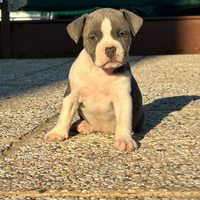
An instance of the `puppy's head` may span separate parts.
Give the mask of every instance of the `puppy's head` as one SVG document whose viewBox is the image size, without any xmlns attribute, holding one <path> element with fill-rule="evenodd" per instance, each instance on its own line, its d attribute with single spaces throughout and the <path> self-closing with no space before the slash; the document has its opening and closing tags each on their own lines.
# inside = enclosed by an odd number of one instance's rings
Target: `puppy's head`
<svg viewBox="0 0 200 200">
<path fill-rule="evenodd" d="M 83 36 L 84 47 L 87 52 L 96 66 L 101 67 L 105 69 L 114 69 L 125 64 L 128 60 L 129 50 L 131 43 L 131 32 L 135 36 L 142 24 L 143 20 L 139 17 L 133 13 L 125 10 L 120 10 L 120 11 L 108 8 L 104 9 L 100 9 L 90 14 L 86 14 L 77 19 L 67 26 L 67 30 L 72 39 L 77 43 L 81 35 Z"/>
</svg>

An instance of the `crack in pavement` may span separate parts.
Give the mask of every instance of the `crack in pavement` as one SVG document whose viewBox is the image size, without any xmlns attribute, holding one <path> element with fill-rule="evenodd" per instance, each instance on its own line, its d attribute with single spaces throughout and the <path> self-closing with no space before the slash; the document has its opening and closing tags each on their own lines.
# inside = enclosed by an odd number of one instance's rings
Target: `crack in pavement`
<svg viewBox="0 0 200 200">
<path fill-rule="evenodd" d="M 199 197 L 200 195 L 200 191 L 198 190 L 192 190 L 188 191 L 180 190 L 171 190 L 173 191 L 159 190 L 150 191 L 140 190 L 131 190 L 127 191 L 123 190 L 113 191 L 109 190 L 105 191 L 81 191 L 83 192 L 77 191 L 68 191 L 64 190 L 58 191 L 53 190 L 49 191 L 28 191 L 18 192 L 20 191 L 14 192 L 0 192 L 0 197 L 24 196 L 25 196 L 38 198 L 36 197 L 55 197 L 59 196 L 66 197 L 105 197 L 109 198 L 110 197 L 128 197 L 132 196 L 141 197 L 145 197 L 149 196 L 154 197 L 169 197 L 167 198 L 174 197 L 185 197 L 183 198 L 190 197 Z"/>
<path fill-rule="evenodd" d="M 21 138 L 16 140 L 13 142 L 12 142 L 10 146 L 4 150 L 0 156 L 0 160 L 3 160 L 4 157 L 15 152 L 17 150 L 22 146 L 24 145 L 31 139 L 39 133 L 49 126 L 58 119 L 58 115 L 60 114 L 57 114 L 48 119 L 43 123 L 39 125 L 31 131 L 29 132 Z"/>
</svg>

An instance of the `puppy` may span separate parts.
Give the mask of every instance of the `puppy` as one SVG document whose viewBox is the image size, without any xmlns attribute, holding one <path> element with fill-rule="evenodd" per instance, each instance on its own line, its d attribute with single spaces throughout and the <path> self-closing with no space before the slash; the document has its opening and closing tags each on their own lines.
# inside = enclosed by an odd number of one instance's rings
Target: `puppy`
<svg viewBox="0 0 200 200">
<path fill-rule="evenodd" d="M 115 134 L 115 149 L 122 151 L 132 151 L 137 149 L 137 144 L 132 138 L 132 131 L 137 132 L 141 130 L 144 124 L 145 119 L 142 104 L 142 96 L 137 84 L 131 73 L 128 61 L 129 54 L 129 50 L 131 43 L 131 33 L 135 36 L 142 24 L 143 20 L 139 17 L 131 12 L 124 10 L 118 10 L 108 8 L 97 10 L 90 14 L 85 14 L 68 25 L 67 30 L 71 38 L 77 43 L 82 35 L 83 38 L 84 48 L 79 55 L 73 64 L 70 70 L 67 89 L 64 96 L 62 108 L 57 124 L 45 137 L 45 141 L 61 141 L 67 138 L 69 130 L 73 131 L 77 131 L 85 134 L 93 132 L 100 132 L 110 134 Z M 71 125 L 72 119 L 77 109 L 81 119 Z"/>
</svg>

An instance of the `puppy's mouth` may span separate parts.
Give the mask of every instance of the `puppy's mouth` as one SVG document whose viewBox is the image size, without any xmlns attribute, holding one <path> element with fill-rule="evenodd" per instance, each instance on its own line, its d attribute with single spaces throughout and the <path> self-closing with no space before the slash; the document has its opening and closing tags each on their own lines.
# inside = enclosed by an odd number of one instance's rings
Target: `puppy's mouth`
<svg viewBox="0 0 200 200">
<path fill-rule="evenodd" d="M 108 61 L 101 66 L 98 67 L 102 68 L 102 71 L 103 69 L 106 73 L 111 74 L 118 68 L 123 65 L 123 63 L 119 61 L 115 61 L 109 60 L 111 61 Z"/>
<path fill-rule="evenodd" d="M 104 60 L 100 61 L 102 62 L 98 64 L 100 64 L 99 67 L 104 68 L 115 68 L 121 66 L 123 63 L 123 59 L 119 59 L 117 56 L 113 56 L 115 57 L 109 58 L 107 56 L 106 60 L 104 57 Z"/>
<path fill-rule="evenodd" d="M 103 68 L 115 68 L 121 65 L 121 62 L 116 60 L 110 60 L 108 61 L 101 66 Z"/>
</svg>

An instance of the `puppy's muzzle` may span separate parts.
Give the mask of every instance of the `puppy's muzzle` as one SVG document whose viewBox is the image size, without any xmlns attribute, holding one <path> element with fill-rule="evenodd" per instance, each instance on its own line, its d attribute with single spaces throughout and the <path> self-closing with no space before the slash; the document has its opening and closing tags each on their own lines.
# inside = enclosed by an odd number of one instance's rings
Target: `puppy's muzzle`
<svg viewBox="0 0 200 200">
<path fill-rule="evenodd" d="M 112 46 L 113 47 L 106 47 L 105 52 L 105 53 L 108 58 L 113 58 L 111 57 L 115 56 L 116 52 L 116 47 Z"/>
</svg>

